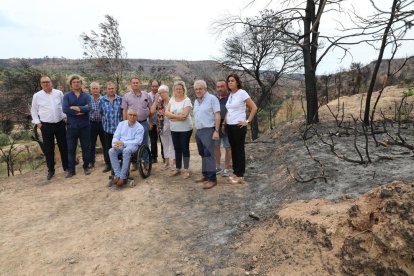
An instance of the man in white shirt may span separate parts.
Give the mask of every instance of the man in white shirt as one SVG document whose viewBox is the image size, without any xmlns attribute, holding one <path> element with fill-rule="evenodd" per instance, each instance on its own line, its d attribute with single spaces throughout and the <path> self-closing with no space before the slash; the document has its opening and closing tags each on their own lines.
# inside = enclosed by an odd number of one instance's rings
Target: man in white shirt
<svg viewBox="0 0 414 276">
<path fill-rule="evenodd" d="M 55 166 L 54 150 L 55 144 L 54 140 L 56 139 L 61 157 L 62 166 L 64 171 L 66 171 L 68 167 L 68 160 L 65 123 L 66 117 L 62 110 L 63 93 L 59 90 L 53 89 L 51 79 L 47 76 L 41 76 L 40 83 L 42 88 L 43 89 L 34 94 L 32 101 L 31 113 L 32 119 L 32 123 L 37 125 L 37 127 L 41 130 L 43 141 L 43 152 L 45 156 L 48 169 L 47 180 L 49 180 L 54 176 L 55 172 L 54 164 Z"/>
</svg>

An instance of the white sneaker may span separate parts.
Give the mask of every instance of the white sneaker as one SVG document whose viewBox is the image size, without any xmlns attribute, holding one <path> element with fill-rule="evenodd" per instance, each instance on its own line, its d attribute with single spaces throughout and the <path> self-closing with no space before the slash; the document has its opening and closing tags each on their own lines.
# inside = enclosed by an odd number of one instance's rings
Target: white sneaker
<svg viewBox="0 0 414 276">
<path fill-rule="evenodd" d="M 220 168 L 216 168 L 216 174 L 220 174 L 223 170 Z"/>
<path fill-rule="evenodd" d="M 229 177 L 230 173 L 228 169 L 224 169 L 222 173 L 222 176 L 225 177 Z"/>
</svg>

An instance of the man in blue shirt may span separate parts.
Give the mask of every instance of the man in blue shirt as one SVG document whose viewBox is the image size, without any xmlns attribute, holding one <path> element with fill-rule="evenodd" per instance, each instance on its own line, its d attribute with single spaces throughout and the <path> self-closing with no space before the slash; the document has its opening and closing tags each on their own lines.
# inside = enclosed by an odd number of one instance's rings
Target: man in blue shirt
<svg viewBox="0 0 414 276">
<path fill-rule="evenodd" d="M 126 178 L 128 170 L 129 162 L 132 154 L 137 151 L 140 144 L 142 143 L 144 134 L 144 128 L 141 124 L 137 122 L 138 114 L 136 110 L 132 109 L 128 109 L 127 114 L 127 119 L 119 123 L 113 136 L 112 147 L 109 151 L 109 155 L 112 167 L 115 175 L 110 185 L 114 184 L 120 186 L 126 183 Z M 121 169 L 118 159 L 118 155 L 122 152 L 122 167 Z"/>
<path fill-rule="evenodd" d="M 217 182 L 215 166 L 215 155 L 214 151 L 215 147 L 215 140 L 219 140 L 220 112 L 220 107 L 219 100 L 213 95 L 207 92 L 207 86 L 205 80 L 197 80 L 194 84 L 196 99 L 194 103 L 194 110 L 196 134 L 196 141 L 199 154 L 202 158 L 202 177 L 195 182 L 204 182 L 203 189 L 210 189 L 217 185 Z"/>
<path fill-rule="evenodd" d="M 118 125 L 122 120 L 122 111 L 121 107 L 122 103 L 122 98 L 116 94 L 115 88 L 115 84 L 109 81 L 106 85 L 107 94 L 100 99 L 99 104 L 99 111 L 102 117 L 102 121 L 104 133 L 104 143 L 103 147 L 104 155 L 105 167 L 102 172 L 107 172 L 111 170 L 111 165 L 108 153 L 109 149 L 112 147 L 112 143 L 113 135 Z"/>
<path fill-rule="evenodd" d="M 78 140 L 79 138 L 82 150 L 83 168 L 85 176 L 90 174 L 89 166 L 90 150 L 90 128 L 89 113 L 91 109 L 91 96 L 82 91 L 82 81 L 80 77 L 81 76 L 73 75 L 69 78 L 69 85 L 72 90 L 64 95 L 63 100 L 62 108 L 67 117 L 67 133 L 68 159 L 68 169 L 64 177 L 69 178 L 76 174 L 75 169 L 76 149 Z"/>
</svg>

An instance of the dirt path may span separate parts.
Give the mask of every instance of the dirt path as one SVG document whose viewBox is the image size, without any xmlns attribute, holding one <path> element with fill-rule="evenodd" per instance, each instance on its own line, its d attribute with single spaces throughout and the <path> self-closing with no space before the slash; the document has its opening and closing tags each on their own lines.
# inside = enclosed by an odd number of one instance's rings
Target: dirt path
<svg viewBox="0 0 414 276">
<path fill-rule="evenodd" d="M 241 185 L 227 184 L 225 178 L 219 177 L 219 185 L 213 189 L 206 191 L 201 188 L 201 184 L 193 183 L 200 171 L 200 159 L 192 144 L 191 161 L 192 176 L 190 180 L 185 180 L 180 176 L 174 178 L 168 177 L 169 171 L 162 171 L 160 163 L 154 165 L 152 176 L 143 181 L 135 171 L 136 187 L 119 190 L 106 187 L 108 174 L 100 173 L 102 163 L 98 164 L 97 169 L 89 176 L 84 176 L 79 168 L 76 177 L 68 180 L 63 178 L 63 173 L 58 173 L 51 183 L 44 180 L 45 171 L 37 172 L 2 180 L 0 188 L 0 275 L 58 275 L 72 274 L 150 275 L 201 274 L 226 269 L 226 255 L 233 251 L 229 246 L 239 230 L 248 227 L 249 223 L 243 222 L 252 220 L 248 216 L 252 204 L 248 195 L 252 193 L 252 185 Z"/>
</svg>

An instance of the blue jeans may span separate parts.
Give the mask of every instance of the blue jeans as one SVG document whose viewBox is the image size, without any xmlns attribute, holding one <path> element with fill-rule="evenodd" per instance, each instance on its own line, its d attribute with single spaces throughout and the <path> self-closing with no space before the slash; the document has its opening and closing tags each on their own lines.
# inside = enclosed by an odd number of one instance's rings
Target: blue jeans
<svg viewBox="0 0 414 276">
<path fill-rule="evenodd" d="M 66 133 L 68 150 L 68 170 L 73 173 L 75 173 L 75 168 L 76 152 L 78 140 L 79 138 L 80 142 L 82 151 L 83 167 L 84 169 L 88 168 L 89 163 L 90 151 L 90 125 L 79 128 L 72 128 L 68 125 Z"/>
<path fill-rule="evenodd" d="M 95 164 L 96 160 L 96 144 L 98 135 L 103 149 L 105 146 L 104 131 L 102 126 L 102 122 L 100 121 L 91 121 L 90 136 L 91 136 L 90 155 L 90 162 L 91 164 Z"/>
<path fill-rule="evenodd" d="M 128 167 L 131 156 L 131 155 L 137 151 L 138 147 L 130 146 L 128 147 L 121 147 L 121 148 L 117 150 L 113 148 L 112 147 L 109 151 L 109 157 L 111 162 L 112 168 L 116 177 L 118 177 L 122 179 L 126 179 L 129 167 Z M 122 169 L 121 167 L 118 160 L 118 156 L 121 152 L 122 156 Z"/>
<path fill-rule="evenodd" d="M 189 167 L 190 153 L 189 147 L 190 139 L 192 134 L 192 130 L 188 130 L 190 131 L 179 132 L 171 131 L 171 134 L 173 142 L 175 152 L 176 164 L 176 168 L 181 170 L 183 161 L 184 161 L 184 169 L 188 169 Z"/>
<path fill-rule="evenodd" d="M 196 134 L 196 141 L 199 154 L 202 158 L 202 175 L 208 178 L 208 180 L 213 182 L 217 180 L 216 176 L 215 163 L 215 156 L 214 152 L 215 146 L 215 140 L 211 139 L 215 128 L 204 128 L 202 129 L 197 129 Z"/>
</svg>

